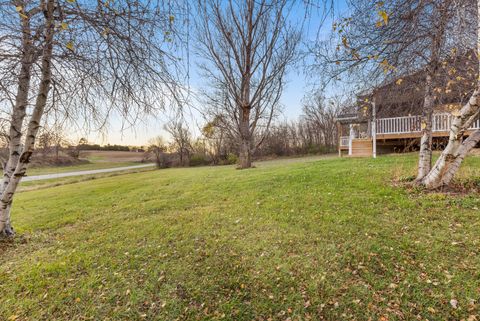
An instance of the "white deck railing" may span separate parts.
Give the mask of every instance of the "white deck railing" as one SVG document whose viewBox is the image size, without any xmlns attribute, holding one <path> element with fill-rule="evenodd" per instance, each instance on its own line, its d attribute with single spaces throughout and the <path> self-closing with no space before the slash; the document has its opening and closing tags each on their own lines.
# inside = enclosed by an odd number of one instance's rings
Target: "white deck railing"
<svg viewBox="0 0 480 321">
<path fill-rule="evenodd" d="M 349 136 L 341 136 L 340 139 L 340 146 L 345 147 L 345 146 L 349 146 Z"/>
<path fill-rule="evenodd" d="M 402 117 L 384 118 L 377 119 L 377 126 L 376 130 L 377 134 L 393 134 L 412 133 L 421 132 L 421 116 L 406 116 Z M 432 121 L 432 128 L 433 132 L 438 132 L 449 131 L 451 126 L 452 120 L 452 115 L 448 113 L 442 113 L 440 114 L 434 114 Z M 468 129 L 480 129 L 480 118 L 471 125 Z"/>
</svg>

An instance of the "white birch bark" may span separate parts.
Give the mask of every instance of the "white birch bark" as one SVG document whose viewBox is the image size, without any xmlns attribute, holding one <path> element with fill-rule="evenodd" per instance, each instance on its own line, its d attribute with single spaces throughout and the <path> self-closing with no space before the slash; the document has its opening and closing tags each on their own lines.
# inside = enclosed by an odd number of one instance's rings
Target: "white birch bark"
<svg viewBox="0 0 480 321">
<path fill-rule="evenodd" d="M 429 71 L 427 72 L 425 93 L 423 110 L 422 119 L 422 134 L 420 144 L 419 160 L 418 167 L 418 171 L 416 180 L 420 182 L 429 172 L 431 170 L 432 158 L 432 122 L 434 101 L 433 94 L 433 80 L 432 76 Z"/>
<path fill-rule="evenodd" d="M 54 0 L 49 0 L 44 13 L 46 21 L 45 36 L 45 44 L 42 52 L 41 67 L 41 80 L 39 86 L 35 104 L 28 126 L 23 149 L 21 146 L 22 135 L 21 130 L 26 112 L 26 105 L 15 108 L 12 116 L 10 149 L 12 150 L 7 165 L 7 171 L 4 177 L 0 199 L 0 230 L 3 235 L 11 236 L 14 232 L 10 222 L 10 211 L 13 198 L 19 183 L 24 175 L 34 149 L 36 136 L 40 127 L 40 123 L 46 104 L 50 88 L 51 78 L 51 63 L 53 47 L 53 40 L 55 29 L 54 16 L 55 4 Z M 29 86 L 26 87 L 26 93 L 20 92 L 28 97 L 28 92 Z M 30 79 L 30 74 L 31 70 L 28 70 L 28 79 Z M 25 88 L 25 83 L 21 85 Z"/>
<path fill-rule="evenodd" d="M 464 141 L 465 132 L 479 116 L 480 112 L 480 79 L 477 79 L 477 87 L 467 103 L 463 106 L 458 115 L 455 115 L 452 124 L 449 135 L 449 142 L 434 166 L 425 178 L 423 179 L 422 184 L 428 188 L 432 189 L 449 184 L 452 178 L 454 177 L 467 153 L 475 146 L 479 139 L 477 131 Z M 480 18 L 477 18 L 477 51 L 480 52 Z M 477 1 L 477 7 L 478 17 L 480 17 L 480 1 Z"/>
<path fill-rule="evenodd" d="M 480 111 L 480 88 L 477 88 L 468 102 L 461 110 L 459 115 L 454 117 L 450 131 L 449 138 L 449 142 L 432 169 L 424 179 L 423 184 L 428 188 L 433 189 L 449 183 L 458 169 L 467 153 L 476 145 L 475 141 L 479 139 L 476 131 L 469 138 L 464 141 L 464 136 L 467 129 L 478 118 Z"/>
<path fill-rule="evenodd" d="M 22 28 L 22 45 L 23 53 L 19 75 L 17 92 L 11 116 L 9 135 L 9 155 L 3 170 L 3 175 L 2 182 L 0 186 L 0 195 L 3 195 L 13 175 L 20 156 L 22 147 L 21 143 L 22 137 L 22 129 L 28 103 L 28 98 L 31 82 L 31 73 L 35 58 L 35 54 L 32 45 L 30 26 L 29 20 L 20 16 Z M 9 236 L 15 234 L 11 225 L 9 213 L 10 211 L 10 205 L 8 205 L 3 213 L 0 214 L 0 235 Z"/>
</svg>

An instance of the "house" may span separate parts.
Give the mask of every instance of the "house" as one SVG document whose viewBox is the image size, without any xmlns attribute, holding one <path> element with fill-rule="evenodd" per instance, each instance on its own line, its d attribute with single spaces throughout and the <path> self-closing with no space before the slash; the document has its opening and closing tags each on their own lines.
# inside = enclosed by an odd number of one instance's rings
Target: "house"
<svg viewBox="0 0 480 321">
<path fill-rule="evenodd" d="M 422 129 L 422 123 L 421 119 L 425 86 L 425 71 L 419 71 L 404 77 L 393 79 L 372 91 L 357 96 L 357 103 L 352 112 L 339 115 L 336 119 L 339 140 L 338 149 L 339 155 L 360 156 L 375 156 L 379 153 L 406 151 L 418 148 Z M 440 66 L 438 76 L 434 81 L 433 93 L 435 100 L 434 115 L 432 120 L 434 147 L 446 144 L 453 116 L 469 98 L 476 84 L 476 78 L 478 74 L 478 60 L 476 56 L 468 54 L 444 60 Z M 480 129 L 480 123 L 478 119 L 465 134 L 469 135 L 473 130 Z"/>
</svg>

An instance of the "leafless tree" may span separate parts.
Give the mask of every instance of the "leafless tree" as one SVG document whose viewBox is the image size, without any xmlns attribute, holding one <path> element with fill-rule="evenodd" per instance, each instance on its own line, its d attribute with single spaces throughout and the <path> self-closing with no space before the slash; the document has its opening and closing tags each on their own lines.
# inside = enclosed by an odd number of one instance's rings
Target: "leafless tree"
<svg viewBox="0 0 480 321">
<path fill-rule="evenodd" d="M 4 175 L 0 190 L 0 234 L 13 235 L 10 217 L 10 209 L 18 184 L 25 173 L 33 151 L 42 119 L 45 115 L 52 114 L 62 115 L 80 123 L 82 119 L 102 125 L 110 113 L 118 112 L 128 121 L 133 122 L 142 114 L 152 112 L 178 97 L 175 78 L 171 68 L 177 62 L 177 57 L 169 53 L 171 46 L 175 44 L 176 29 L 178 16 L 177 6 L 173 2 L 151 1 L 142 2 L 130 0 L 87 2 L 48 0 L 31 1 L 21 0 L 8 1 L 4 0 L 0 2 L 0 101 L 2 112 L 9 120 L 8 140 L 9 144 L 8 158 L 4 167 Z"/>
<path fill-rule="evenodd" d="M 149 140 L 149 144 L 147 148 L 147 153 L 151 153 L 154 157 L 155 163 L 158 169 L 160 169 L 168 167 L 168 156 L 166 153 L 167 149 L 167 145 L 163 137 L 162 136 L 158 136 Z"/>
<path fill-rule="evenodd" d="M 188 165 L 191 152 L 191 147 L 192 139 L 191 134 L 189 130 L 184 121 L 180 119 L 181 120 L 174 120 L 165 125 L 164 129 L 170 134 L 172 141 L 169 148 L 172 151 L 178 154 L 180 162 L 180 166 L 186 166 Z"/>
<path fill-rule="evenodd" d="M 321 93 L 316 92 L 306 102 L 303 107 L 304 119 L 306 121 L 316 128 L 317 135 L 317 144 L 323 144 L 328 150 L 332 150 L 337 144 L 338 139 L 335 118 L 337 117 L 339 110 L 339 105 L 333 100 L 326 100 Z"/>
<path fill-rule="evenodd" d="M 63 132 L 61 128 L 57 126 L 50 128 L 45 126 L 41 128 L 37 141 L 36 149 L 39 150 L 44 158 L 53 153 L 56 163 L 59 159 L 59 155 L 61 148 L 68 145 L 68 140 L 66 136 Z"/>
<path fill-rule="evenodd" d="M 288 23 L 288 16 L 295 1 L 281 0 L 198 0 L 198 18 L 196 22 L 199 43 L 198 50 L 200 56 L 204 58 L 205 63 L 201 65 L 205 75 L 210 82 L 221 95 L 212 95 L 214 102 L 210 105 L 218 108 L 216 113 L 236 136 L 240 153 L 240 168 L 251 168 L 252 154 L 261 143 L 267 132 L 276 111 L 279 107 L 279 100 L 284 87 L 286 70 L 295 59 L 297 46 L 300 38 L 300 33 Z"/>
<path fill-rule="evenodd" d="M 214 165 L 219 165 L 222 158 L 226 158 L 230 148 L 228 145 L 228 140 L 227 133 L 221 125 L 222 121 L 217 116 L 212 120 L 207 122 L 202 128 L 202 135 L 206 140 L 206 148 L 207 152 L 210 156 Z"/>
</svg>

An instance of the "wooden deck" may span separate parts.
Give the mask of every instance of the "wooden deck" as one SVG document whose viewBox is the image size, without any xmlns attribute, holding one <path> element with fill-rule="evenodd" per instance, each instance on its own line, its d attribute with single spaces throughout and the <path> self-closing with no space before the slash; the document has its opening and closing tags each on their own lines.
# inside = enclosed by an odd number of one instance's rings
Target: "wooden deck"
<svg viewBox="0 0 480 321">
<path fill-rule="evenodd" d="M 421 137 L 422 131 L 421 116 L 406 116 L 404 117 L 382 118 L 376 120 L 376 138 L 377 144 L 393 145 L 393 141 L 399 141 L 409 139 L 417 139 Z M 444 113 L 433 115 L 432 124 L 432 134 L 434 138 L 443 137 L 448 137 L 453 118 L 452 114 Z M 373 148 L 372 133 L 365 133 L 371 138 L 361 138 L 351 137 L 351 156 L 372 156 L 373 152 Z M 343 151 L 350 151 L 350 136 L 341 136 L 339 144 L 339 154 L 341 155 Z M 480 119 L 473 123 L 465 134 L 469 135 L 476 130 L 480 129 Z M 363 132 L 363 137 L 366 135 Z"/>
</svg>

